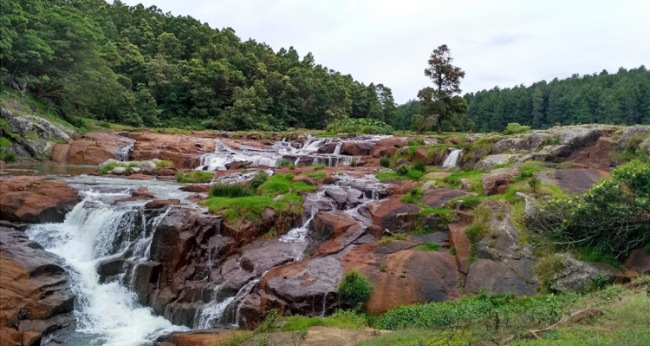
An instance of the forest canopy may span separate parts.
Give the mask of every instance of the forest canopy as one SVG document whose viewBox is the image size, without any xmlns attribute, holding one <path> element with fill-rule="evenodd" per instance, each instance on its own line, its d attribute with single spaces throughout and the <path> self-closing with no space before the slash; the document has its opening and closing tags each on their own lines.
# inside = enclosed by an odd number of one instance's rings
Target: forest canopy
<svg viewBox="0 0 650 346">
<path fill-rule="evenodd" d="M 168 126 L 230 130 L 279 130 L 291 127 L 323 128 L 330 122 L 345 118 L 369 118 L 393 123 L 396 108 L 391 90 L 382 84 L 366 85 L 331 69 L 316 64 L 311 52 L 301 57 L 293 47 L 276 51 L 267 45 L 253 40 L 242 41 L 231 28 L 214 29 L 188 16 L 174 16 L 156 7 L 129 6 L 119 1 L 109 4 L 102 0 L 5 0 L 0 3 L 0 66 L 4 84 L 28 92 L 45 101 L 61 115 L 71 122 L 83 117 L 138 126 Z"/>
<path fill-rule="evenodd" d="M 110 4 L 102 0 L 2 0 L 0 4 L 0 85 L 31 94 L 74 125 L 81 126 L 85 118 L 137 126 L 230 130 L 282 130 L 292 128 L 322 129 L 339 120 L 361 118 L 384 122 L 398 130 L 421 130 L 431 123 L 428 119 L 436 112 L 441 131 L 502 131 L 508 123 L 517 123 L 535 128 L 545 128 L 556 125 L 595 123 L 627 124 L 650 123 L 650 73 L 645 67 L 581 76 L 575 75 L 568 79 L 538 82 L 530 86 L 488 90 L 453 96 L 459 111 L 445 117 L 433 102 L 411 101 L 398 107 L 388 86 L 380 83 L 367 85 L 339 72 L 318 64 L 311 52 L 302 56 L 292 47 L 275 50 L 266 44 L 252 40 L 242 41 L 232 28 L 216 29 L 189 16 L 175 16 L 156 7 L 129 6 L 117 0 Z"/>
</svg>

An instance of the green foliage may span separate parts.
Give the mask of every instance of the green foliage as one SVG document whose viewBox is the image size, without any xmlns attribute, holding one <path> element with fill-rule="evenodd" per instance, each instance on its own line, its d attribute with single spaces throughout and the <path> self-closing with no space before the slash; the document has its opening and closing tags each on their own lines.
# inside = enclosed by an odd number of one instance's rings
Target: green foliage
<svg viewBox="0 0 650 346">
<path fill-rule="evenodd" d="M 478 193 L 482 193 L 482 187 L 481 180 L 483 173 L 479 171 L 471 170 L 467 171 L 457 171 L 453 172 L 449 175 L 444 178 L 436 180 L 446 183 L 450 188 L 460 188 L 462 184 L 462 180 L 467 180 L 471 186 L 470 190 Z"/>
<path fill-rule="evenodd" d="M 9 162 L 16 162 L 16 155 L 12 152 L 7 151 L 6 148 L 2 147 L 0 147 L 0 161 Z"/>
<path fill-rule="evenodd" d="M 306 175 L 306 176 L 315 180 L 319 181 L 323 180 L 326 176 L 326 173 L 324 172 L 308 172 L 304 174 Z"/>
<path fill-rule="evenodd" d="M 301 181 L 293 182 L 294 174 L 277 174 L 270 177 L 262 184 L 258 188 L 259 192 L 264 195 L 275 196 L 291 192 L 299 194 L 306 192 L 311 192 L 317 189 L 313 186 Z"/>
<path fill-rule="evenodd" d="M 255 191 L 250 187 L 239 184 L 234 184 L 216 183 L 211 185 L 209 191 L 209 195 L 213 197 L 227 197 L 231 198 L 236 197 L 246 197 L 255 195 Z"/>
<path fill-rule="evenodd" d="M 565 267 L 565 259 L 561 255 L 554 254 L 544 258 L 536 264 L 537 265 L 533 268 L 535 274 L 539 279 L 542 285 L 541 286 L 543 292 L 550 292 L 550 281 L 553 277 L 555 275 L 561 272 Z"/>
<path fill-rule="evenodd" d="M 325 164 L 314 164 L 311 166 L 314 170 L 318 170 L 323 169 L 329 167 Z"/>
<path fill-rule="evenodd" d="M 215 177 L 211 172 L 201 171 L 193 171 L 187 172 L 179 171 L 176 175 L 176 181 L 183 183 L 207 183 L 211 181 Z"/>
<path fill-rule="evenodd" d="M 10 147 L 13 145 L 12 141 L 5 137 L 0 137 L 0 148 L 5 148 Z"/>
<path fill-rule="evenodd" d="M 417 170 L 409 169 L 404 165 L 403 165 L 406 169 L 406 173 L 402 175 L 395 171 L 391 172 L 380 172 L 375 175 L 377 179 L 383 182 L 385 181 L 398 180 L 419 180 L 424 174 L 424 172 Z"/>
<path fill-rule="evenodd" d="M 166 160 L 159 160 L 157 161 L 156 162 L 156 167 L 158 168 L 162 168 L 173 167 L 174 165 L 172 161 Z"/>
<path fill-rule="evenodd" d="M 221 212 L 224 217 L 229 221 L 234 222 L 238 220 L 258 220 L 266 208 L 271 208 L 275 209 L 280 207 L 279 203 L 269 196 L 251 196 L 247 197 L 239 197 L 235 198 L 221 197 L 212 197 L 201 204 L 209 208 L 211 213 Z"/>
<path fill-rule="evenodd" d="M 534 192 L 538 192 L 541 185 L 541 181 L 537 176 L 533 176 L 528 180 L 528 184 L 532 191 Z"/>
<path fill-rule="evenodd" d="M 264 172 L 257 172 L 249 182 L 249 185 L 252 189 L 256 189 L 267 181 L 268 177 L 268 174 Z"/>
<path fill-rule="evenodd" d="M 256 332 L 261 333 L 271 332 L 271 331 L 275 330 L 277 321 L 279 316 L 278 317 L 278 312 L 276 309 L 272 309 L 267 312 L 263 322 L 256 328 Z"/>
<path fill-rule="evenodd" d="M 395 172 L 400 176 L 406 176 L 409 171 L 409 170 L 408 166 L 404 165 L 401 165 L 395 169 Z"/>
<path fill-rule="evenodd" d="M 216 343 L 215 346 L 239 346 L 251 339 L 252 335 L 252 333 L 247 331 L 235 331 L 228 339 L 224 340 L 222 340 Z"/>
<path fill-rule="evenodd" d="M 379 120 L 366 118 L 348 118 L 335 121 L 327 126 L 326 130 L 331 133 L 365 134 L 390 134 L 394 131 L 392 127 L 384 122 Z"/>
<path fill-rule="evenodd" d="M 429 242 L 424 244 L 416 246 L 415 249 L 415 250 L 424 251 L 437 251 L 439 250 L 441 246 L 439 244 L 431 242 Z"/>
<path fill-rule="evenodd" d="M 526 222 L 529 228 L 560 243 L 570 247 L 588 248 L 599 253 L 612 255 L 618 260 L 623 260 L 630 250 L 643 245 L 650 241 L 650 221 L 648 217 L 650 209 L 650 162 L 632 161 L 613 170 L 611 178 L 597 183 L 584 195 L 561 199 L 556 199 L 543 204 L 536 214 L 527 217 Z"/>
<path fill-rule="evenodd" d="M 338 287 L 337 292 L 344 304 L 357 310 L 361 310 L 370 297 L 372 292 L 372 285 L 366 276 L 355 270 L 349 270 L 343 277 Z"/>
<path fill-rule="evenodd" d="M 382 156 L 380 159 L 380 166 L 383 167 L 388 168 L 390 165 L 390 158 L 386 156 Z"/>
<path fill-rule="evenodd" d="M 552 295 L 544 295 L 520 298 L 515 298 L 511 293 L 500 293 L 496 294 L 481 294 L 450 301 L 404 306 L 389 311 L 375 321 L 375 328 L 393 330 L 407 328 L 459 327 L 489 320 L 493 322 L 495 314 L 499 316 L 499 321 L 505 325 L 510 322 L 535 324 L 541 322 L 550 324 L 556 321 L 561 315 L 562 309 L 567 303 L 576 299 L 573 295 L 558 296 Z"/>
<path fill-rule="evenodd" d="M 416 187 L 412 189 L 409 193 L 402 196 L 401 201 L 405 203 L 418 204 L 420 199 L 421 198 L 423 194 L 422 190 Z"/>
<path fill-rule="evenodd" d="M 389 235 L 385 235 L 380 239 L 379 243 L 383 245 L 392 243 L 396 241 L 408 241 L 409 239 L 409 235 L 405 233 L 394 233 L 396 234 Z"/>
<path fill-rule="evenodd" d="M 105 165 L 100 168 L 99 173 L 101 175 L 103 175 L 111 171 L 118 166 L 118 164 L 114 162 L 111 162 Z"/>
<path fill-rule="evenodd" d="M 412 169 L 415 170 L 423 172 L 427 171 L 426 170 L 426 162 L 420 161 L 418 161 L 414 163 Z"/>
<path fill-rule="evenodd" d="M 368 323 L 365 316 L 353 310 L 337 310 L 332 315 L 325 317 L 310 317 L 297 315 L 288 317 L 283 317 L 281 321 L 283 324 L 281 328 L 282 331 L 298 331 L 305 330 L 311 327 L 318 326 L 347 329 L 356 329 L 365 327 Z"/>
<path fill-rule="evenodd" d="M 518 123 L 508 123 L 506 127 L 503 132 L 504 135 L 509 135 L 516 134 L 525 133 L 530 131 L 530 126 L 525 126 Z"/>
</svg>

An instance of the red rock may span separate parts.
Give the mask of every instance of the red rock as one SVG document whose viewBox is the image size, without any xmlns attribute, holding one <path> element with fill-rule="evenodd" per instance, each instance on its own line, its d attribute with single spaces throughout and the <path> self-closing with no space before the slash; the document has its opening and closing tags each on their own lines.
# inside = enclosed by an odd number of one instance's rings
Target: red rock
<svg viewBox="0 0 650 346">
<path fill-rule="evenodd" d="M 88 133 L 79 139 L 73 140 L 66 144 L 56 144 L 53 149 L 51 159 L 55 162 L 61 164 L 99 164 L 109 159 L 115 159 L 117 150 L 124 147 L 132 143 L 129 139 L 123 137 L 116 134 L 108 133 Z"/>
<path fill-rule="evenodd" d="M 464 191 L 456 189 L 440 188 L 433 188 L 425 191 L 421 200 L 423 202 L 429 206 L 433 208 L 441 207 L 446 205 L 451 199 L 458 197 L 467 196 L 468 194 Z"/>
<path fill-rule="evenodd" d="M 129 134 L 129 138 L 135 139 L 136 141 L 132 155 L 132 160 L 144 160 L 159 159 L 173 161 L 175 168 L 194 168 L 198 166 L 199 161 L 198 157 L 203 154 L 215 152 L 215 142 L 211 139 L 201 138 L 185 135 L 179 135 L 165 134 L 146 132 L 134 132 Z"/>
<path fill-rule="evenodd" d="M 175 176 L 177 172 L 177 169 L 169 167 L 164 167 L 166 168 L 158 168 L 154 171 L 154 175 L 159 176 Z"/>
<path fill-rule="evenodd" d="M 152 180 L 156 179 L 152 176 L 147 174 L 139 173 L 134 173 L 136 174 L 131 174 L 125 177 L 132 180 Z"/>
<path fill-rule="evenodd" d="M 0 327 L 0 346 L 22 346 L 22 333 L 15 329 L 11 328 L 4 327 Z"/>
<path fill-rule="evenodd" d="M 392 156 L 396 152 L 398 148 L 404 147 L 408 145 L 408 139 L 405 137 L 390 137 L 381 140 L 377 142 L 371 151 L 371 155 L 376 158 L 383 156 Z"/>
<path fill-rule="evenodd" d="M 367 209 L 374 224 L 379 226 L 392 232 L 405 232 L 411 230 L 420 216 L 419 213 L 420 207 L 410 204 L 401 202 L 401 196 L 395 195 L 379 201 L 367 204 Z"/>
<path fill-rule="evenodd" d="M 41 344 L 42 335 L 40 332 L 32 331 L 24 331 L 22 337 L 22 345 L 25 346 L 37 346 Z"/>
<path fill-rule="evenodd" d="M 198 193 L 204 192 L 208 192 L 210 185 L 202 184 L 188 184 L 181 187 L 180 190 L 190 192 L 200 192 Z"/>
<path fill-rule="evenodd" d="M 448 224 L 449 232 L 449 237 L 450 245 L 454 248 L 457 264 L 460 272 L 467 274 L 470 262 L 469 260 L 472 254 L 471 242 L 466 233 L 467 226 L 459 223 Z"/>
<path fill-rule="evenodd" d="M 371 150 L 375 144 L 371 142 L 357 141 L 352 142 L 344 142 L 341 146 L 341 154 L 347 155 L 358 156 L 362 156 L 369 155 Z"/>
<path fill-rule="evenodd" d="M 145 204 L 145 208 L 150 209 L 157 209 L 168 206 L 172 205 L 176 205 L 180 204 L 180 200 L 176 199 L 167 199 L 165 200 L 155 200 L 148 202 Z"/>
<path fill-rule="evenodd" d="M 504 193 L 507 189 L 510 183 L 519 173 L 518 168 L 504 168 L 500 169 L 496 169 L 482 176 L 482 184 L 483 192 L 488 195 L 500 194 Z"/>
<path fill-rule="evenodd" d="M 80 200 L 77 191 L 68 186 L 66 182 L 45 177 L 29 176 L 16 176 L 0 178 L 0 217 L 9 221 L 26 222 L 59 222 L 63 220 L 66 213 L 72 209 Z"/>
</svg>

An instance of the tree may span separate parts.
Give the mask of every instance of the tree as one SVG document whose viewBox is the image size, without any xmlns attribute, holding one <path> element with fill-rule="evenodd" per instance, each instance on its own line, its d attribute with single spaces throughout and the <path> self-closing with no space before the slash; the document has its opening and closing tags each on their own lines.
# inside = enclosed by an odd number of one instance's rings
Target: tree
<svg viewBox="0 0 650 346">
<path fill-rule="evenodd" d="M 430 77 L 434 85 L 434 89 L 428 88 L 421 90 L 418 95 L 423 103 L 426 110 L 433 112 L 438 132 L 442 132 L 442 126 L 443 122 L 455 114 L 462 112 L 462 109 L 467 107 L 457 107 L 459 104 L 458 100 L 452 100 L 455 95 L 461 92 L 460 85 L 460 81 L 466 73 L 458 67 L 451 64 L 453 60 L 450 55 L 450 49 L 444 44 L 434 50 L 428 61 L 429 66 L 424 70 L 425 76 Z"/>
</svg>

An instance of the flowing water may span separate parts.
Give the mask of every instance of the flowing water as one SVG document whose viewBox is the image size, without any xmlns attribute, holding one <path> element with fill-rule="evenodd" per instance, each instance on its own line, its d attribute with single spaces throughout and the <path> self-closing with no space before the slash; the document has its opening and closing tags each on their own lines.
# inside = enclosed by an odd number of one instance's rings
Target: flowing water
<svg viewBox="0 0 650 346">
<path fill-rule="evenodd" d="M 451 149 L 451 150 L 448 155 L 445 159 L 442 165 L 443 168 L 453 168 L 458 166 L 458 161 L 461 156 L 462 152 L 462 149 Z"/>
<path fill-rule="evenodd" d="M 127 346 L 150 345 L 159 336 L 175 331 L 185 330 L 187 328 L 173 325 L 163 317 L 153 315 L 152 310 L 139 304 L 136 294 L 118 281 L 100 284 L 100 277 L 97 271 L 98 264 L 105 260 L 124 254 L 129 248 L 134 259 L 148 256 L 152 230 L 157 226 L 158 219 L 146 220 L 142 211 L 142 202 L 135 202 L 112 204 L 116 200 L 130 196 L 129 187 L 149 184 L 148 188 L 158 196 L 170 196 L 184 198 L 183 193 L 177 192 L 178 185 L 159 182 L 154 183 L 135 182 L 124 179 L 112 179 L 97 177 L 80 177 L 70 180 L 71 185 L 76 186 L 85 197 L 68 213 L 63 223 L 38 224 L 29 228 L 26 232 L 29 237 L 40 244 L 47 250 L 63 258 L 71 280 L 71 285 L 76 297 L 74 313 L 77 321 L 76 334 L 70 339 L 65 341 L 65 345 L 116 345 Z"/>
</svg>

